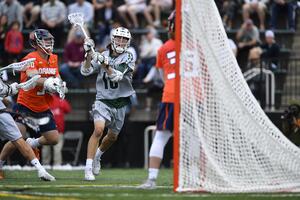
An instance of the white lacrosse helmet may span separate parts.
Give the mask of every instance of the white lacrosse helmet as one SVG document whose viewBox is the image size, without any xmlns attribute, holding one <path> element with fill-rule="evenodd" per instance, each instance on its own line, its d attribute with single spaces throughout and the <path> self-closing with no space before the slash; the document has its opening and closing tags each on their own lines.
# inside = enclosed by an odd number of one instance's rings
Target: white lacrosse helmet
<svg viewBox="0 0 300 200">
<path fill-rule="evenodd" d="M 111 39 L 112 49 L 118 53 L 120 54 L 125 52 L 129 46 L 130 45 L 131 35 L 131 34 L 128 29 L 127 29 L 123 27 L 119 27 L 114 29 L 113 29 L 111 33 Z"/>
</svg>

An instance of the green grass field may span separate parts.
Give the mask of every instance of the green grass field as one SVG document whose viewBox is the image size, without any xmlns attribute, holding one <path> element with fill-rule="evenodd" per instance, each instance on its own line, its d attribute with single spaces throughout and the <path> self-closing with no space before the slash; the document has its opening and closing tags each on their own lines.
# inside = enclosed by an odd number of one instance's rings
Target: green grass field
<svg viewBox="0 0 300 200">
<path fill-rule="evenodd" d="M 0 199 L 22 199 L 43 200 L 47 199 L 56 200 L 98 199 L 121 200 L 119 199 L 134 200 L 170 199 L 201 199 L 210 200 L 214 199 L 227 200 L 256 200 L 277 199 L 300 200 L 300 193 L 264 194 L 225 194 L 193 193 L 186 193 L 180 194 L 172 192 L 172 170 L 161 170 L 158 182 L 158 189 L 148 191 L 136 189 L 135 187 L 144 181 L 147 175 L 146 170 L 140 169 L 104 169 L 101 175 L 97 177 L 97 180 L 93 182 L 89 182 L 83 181 L 83 171 L 50 171 L 58 180 L 54 182 L 43 182 L 38 179 L 35 171 L 5 171 L 6 179 L 1 181 L 0 182 Z"/>
</svg>

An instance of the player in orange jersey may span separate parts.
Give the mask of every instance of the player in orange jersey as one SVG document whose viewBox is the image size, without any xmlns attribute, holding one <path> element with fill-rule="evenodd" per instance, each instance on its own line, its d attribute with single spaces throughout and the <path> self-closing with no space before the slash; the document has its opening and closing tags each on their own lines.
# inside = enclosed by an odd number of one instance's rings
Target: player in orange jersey
<svg viewBox="0 0 300 200">
<path fill-rule="evenodd" d="M 30 53 L 22 59 L 36 58 L 34 65 L 29 68 L 24 72 L 21 72 L 21 78 L 20 83 L 24 82 L 34 75 L 38 74 L 41 76 L 38 80 L 35 88 L 28 91 L 20 90 L 17 101 L 15 112 L 22 113 L 35 118 L 40 118 L 49 117 L 49 121 L 47 124 L 40 126 L 38 133 L 42 135 L 38 138 L 29 138 L 25 141 L 33 148 L 36 149 L 42 145 L 53 145 L 57 144 L 59 136 L 53 116 L 53 115 L 49 108 L 49 104 L 52 98 L 51 93 L 64 93 L 65 89 L 65 85 L 60 78 L 59 73 L 57 55 L 53 54 L 54 38 L 46 29 L 37 29 L 30 33 L 29 39 L 31 45 L 36 51 Z M 0 162 L 5 160 L 15 151 L 15 146 L 10 142 L 5 144 L 5 145 L 0 155 Z M 23 137 L 27 128 L 23 122 L 16 120 Z"/>
<path fill-rule="evenodd" d="M 172 135 L 173 129 L 173 115 L 175 96 L 175 76 L 176 78 L 175 69 L 175 58 L 176 54 L 175 49 L 175 11 L 173 11 L 168 19 L 169 36 L 169 40 L 162 45 L 158 51 L 157 56 L 156 63 L 156 67 L 162 70 L 164 75 L 164 85 L 162 101 L 160 105 L 159 115 L 157 121 L 156 133 L 151 146 L 149 154 L 150 160 L 149 158 L 148 180 L 137 188 L 144 189 L 154 189 L 156 186 L 156 181 L 161 163 L 163 156 L 164 148 L 168 141 Z"/>
</svg>

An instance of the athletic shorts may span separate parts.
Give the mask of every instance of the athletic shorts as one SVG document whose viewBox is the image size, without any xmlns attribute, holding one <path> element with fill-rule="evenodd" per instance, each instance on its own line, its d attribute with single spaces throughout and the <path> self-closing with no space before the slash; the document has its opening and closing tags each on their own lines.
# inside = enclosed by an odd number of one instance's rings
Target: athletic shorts
<svg viewBox="0 0 300 200">
<path fill-rule="evenodd" d="M 124 123 L 125 116 L 126 112 L 126 106 L 123 107 L 118 109 L 110 107 L 104 103 L 96 100 L 93 105 L 92 109 L 92 113 L 94 121 L 105 121 L 105 127 L 106 127 L 111 130 L 114 134 L 119 134 L 119 133 L 121 130 Z"/>
<path fill-rule="evenodd" d="M 173 128 L 174 108 L 174 104 L 172 103 L 163 103 L 163 101 L 160 105 L 158 117 L 156 127 L 157 125 L 157 130 L 168 130 L 172 132 L 173 132 Z"/>
<path fill-rule="evenodd" d="M 17 113 L 22 113 L 26 115 L 30 116 L 37 119 L 45 117 L 49 117 L 50 119 L 48 123 L 44 125 L 40 125 L 39 128 L 38 134 L 42 134 L 49 131 L 56 130 L 57 130 L 57 127 L 55 122 L 54 117 L 51 111 L 49 110 L 47 110 L 43 112 L 34 112 L 25 106 L 21 104 L 17 104 L 14 108 L 14 111 Z M 28 128 L 31 128 L 27 126 L 23 123 L 21 119 L 16 119 L 16 122 L 20 123 L 24 125 Z"/>
<path fill-rule="evenodd" d="M 22 137 L 22 135 L 17 126 L 11 115 L 7 113 L 0 113 L 0 138 L 3 140 L 15 141 Z"/>
</svg>

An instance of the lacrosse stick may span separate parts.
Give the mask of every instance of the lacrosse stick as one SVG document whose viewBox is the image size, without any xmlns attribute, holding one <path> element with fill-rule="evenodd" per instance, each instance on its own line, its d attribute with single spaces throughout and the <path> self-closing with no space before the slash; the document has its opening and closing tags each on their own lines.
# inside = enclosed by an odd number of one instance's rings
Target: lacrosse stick
<svg viewBox="0 0 300 200">
<path fill-rule="evenodd" d="M 40 130 L 39 128 L 40 126 L 48 124 L 50 120 L 50 118 L 51 117 L 47 116 L 40 118 L 35 118 L 31 116 L 29 116 L 23 113 L 19 113 L 13 112 L 6 110 L 0 110 L 0 114 L 3 113 L 7 113 L 13 116 L 14 119 L 19 118 L 21 119 L 23 123 L 24 123 L 29 127 L 35 131 L 37 131 L 36 132 Z"/>
<path fill-rule="evenodd" d="M 0 69 L 0 73 L 5 70 L 13 69 L 13 73 L 15 76 L 14 71 L 26 71 L 29 67 L 33 65 L 35 60 L 36 60 L 35 58 L 31 58 L 26 60 L 25 60 L 21 62 L 13 63 L 7 66 Z"/>
<path fill-rule="evenodd" d="M 85 39 L 89 39 L 89 38 L 84 28 L 84 17 L 83 13 L 78 12 L 76 13 L 72 13 L 68 15 L 68 19 L 72 25 L 79 27 L 80 27 L 80 28 L 84 35 Z M 95 49 L 93 48 L 91 48 L 93 54 L 95 51 Z"/>
<path fill-rule="evenodd" d="M 76 13 L 72 13 L 68 15 L 68 19 L 72 25 L 79 27 L 77 26 L 79 26 L 84 35 L 85 39 L 89 39 L 89 38 L 84 28 L 84 17 L 83 13 L 78 12 Z M 95 49 L 93 48 L 91 48 L 91 50 L 93 54 L 95 53 Z M 99 60 L 97 61 L 99 65 L 101 65 L 100 61 Z"/>
<path fill-rule="evenodd" d="M 36 86 L 37 82 L 37 80 L 42 76 L 38 75 L 33 76 L 32 78 L 25 82 L 18 84 L 17 88 L 19 89 L 23 89 L 24 91 L 28 91 L 32 89 Z"/>
<path fill-rule="evenodd" d="M 50 120 L 50 117 L 46 116 L 47 117 L 37 118 L 36 118 L 28 116 L 20 116 L 22 117 L 22 121 L 29 127 L 35 131 L 38 132 L 40 130 L 40 126 L 48 124 Z"/>
</svg>

